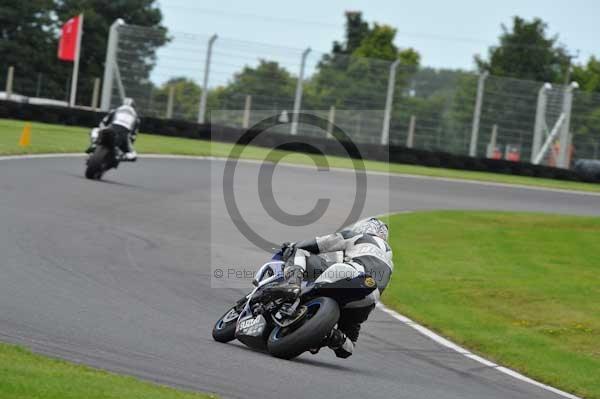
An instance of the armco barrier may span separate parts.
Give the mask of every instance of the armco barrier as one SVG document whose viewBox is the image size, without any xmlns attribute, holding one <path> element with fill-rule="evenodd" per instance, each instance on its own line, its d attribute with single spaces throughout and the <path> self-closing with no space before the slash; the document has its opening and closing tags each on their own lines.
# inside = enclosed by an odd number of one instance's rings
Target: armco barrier
<svg viewBox="0 0 600 399">
<path fill-rule="evenodd" d="M 565 180 L 600 182 L 600 176 L 580 173 L 573 171 L 525 163 L 454 155 L 445 152 L 411 149 L 400 146 L 390 146 L 388 155 L 388 149 L 376 144 L 361 144 L 361 154 L 365 159 L 387 161 L 398 163 L 465 170 L 497 173 Z M 83 109 L 73 109 L 59 106 L 39 105 L 6 101 L 0 101 L 0 118 L 6 118 L 75 126 L 92 127 L 96 126 L 105 114 Z M 152 118 L 143 118 L 140 130 L 145 133 L 167 136 L 220 141 L 225 142 L 236 142 L 241 136 L 244 130 L 223 126 L 215 126 L 203 125 L 183 121 Z M 325 154 L 346 156 L 342 148 L 326 138 L 302 137 L 303 142 L 308 142 Z M 289 136 L 273 133 L 257 136 L 251 144 L 269 148 L 289 142 Z"/>
</svg>

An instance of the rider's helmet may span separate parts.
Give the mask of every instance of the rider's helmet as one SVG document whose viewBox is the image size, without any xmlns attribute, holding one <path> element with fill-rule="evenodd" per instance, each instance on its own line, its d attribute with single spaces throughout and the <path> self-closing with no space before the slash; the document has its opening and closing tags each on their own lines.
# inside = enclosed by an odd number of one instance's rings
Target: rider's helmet
<svg viewBox="0 0 600 399">
<path fill-rule="evenodd" d="M 135 100 L 134 102 L 133 98 L 128 97 L 123 100 L 123 105 L 131 107 L 135 109 L 136 107 Z"/>
<path fill-rule="evenodd" d="M 379 237 L 387 242 L 389 232 L 388 227 L 385 223 L 380 220 L 376 218 L 369 218 L 358 222 L 353 226 L 351 230 L 356 233 L 361 233 L 373 235 Z"/>
</svg>

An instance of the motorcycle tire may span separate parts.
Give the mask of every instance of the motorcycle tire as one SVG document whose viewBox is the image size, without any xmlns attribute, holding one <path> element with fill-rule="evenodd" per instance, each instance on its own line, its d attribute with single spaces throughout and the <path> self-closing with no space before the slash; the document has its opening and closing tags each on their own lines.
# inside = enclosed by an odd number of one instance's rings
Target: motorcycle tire
<svg viewBox="0 0 600 399">
<path fill-rule="evenodd" d="M 340 316 L 340 311 L 339 306 L 335 300 L 327 297 L 319 297 L 309 301 L 303 305 L 308 307 L 306 320 L 300 321 L 300 325 L 290 331 L 277 326 L 272 330 L 268 338 L 267 347 L 269 353 L 276 357 L 284 359 L 291 359 L 296 357 L 308 350 L 314 348 L 319 347 L 325 338 L 332 330 L 338 321 Z"/>
<path fill-rule="evenodd" d="M 106 147 L 99 145 L 95 150 L 93 154 L 88 158 L 85 176 L 87 179 L 96 180 L 100 180 L 107 169 L 108 157 L 110 152 Z"/>
<path fill-rule="evenodd" d="M 231 313 L 229 312 L 235 311 L 235 307 L 232 307 L 216 322 L 213 328 L 212 335 L 214 340 L 219 342 L 226 343 L 231 341 L 235 339 L 235 335 L 237 324 L 237 316 L 233 319 L 228 321 L 223 320 Z"/>
</svg>

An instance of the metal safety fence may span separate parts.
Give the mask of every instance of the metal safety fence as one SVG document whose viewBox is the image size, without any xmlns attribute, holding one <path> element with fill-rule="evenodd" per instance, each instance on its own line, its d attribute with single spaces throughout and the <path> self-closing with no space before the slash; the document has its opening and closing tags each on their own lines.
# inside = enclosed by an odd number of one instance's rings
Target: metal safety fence
<svg viewBox="0 0 600 399">
<path fill-rule="evenodd" d="M 172 33 L 164 45 L 164 31 L 128 25 L 119 20 L 111 27 L 101 94 L 99 77 L 81 77 L 90 99 L 79 99 L 79 104 L 107 109 L 116 105 L 126 96 L 135 98 L 142 115 L 204 123 L 209 121 L 224 125 L 246 128 L 273 114 L 293 115 L 304 110 L 318 110 L 322 117 L 341 127 L 358 143 L 392 144 L 456 154 L 512 160 L 567 167 L 574 158 L 600 158 L 600 94 L 580 91 L 576 85 L 557 85 L 454 70 L 419 67 L 384 60 L 320 52 L 307 48 L 288 48 L 214 36 Z M 18 87 L 18 79 L 13 79 L 12 92 L 43 97 L 43 75 L 36 84 L 30 83 L 28 89 Z M 290 134 L 323 135 L 327 133 L 291 121 L 289 126 L 277 128 Z"/>
</svg>

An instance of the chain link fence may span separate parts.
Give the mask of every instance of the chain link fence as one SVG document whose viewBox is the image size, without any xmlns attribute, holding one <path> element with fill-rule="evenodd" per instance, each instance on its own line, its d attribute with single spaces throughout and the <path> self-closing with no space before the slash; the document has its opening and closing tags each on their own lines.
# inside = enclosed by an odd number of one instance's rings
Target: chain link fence
<svg viewBox="0 0 600 399">
<path fill-rule="evenodd" d="M 558 84 L 548 88 L 542 82 L 487 76 L 483 79 L 475 73 L 398 65 L 388 61 L 337 54 L 328 54 L 308 49 L 281 47 L 219 37 L 174 33 L 169 44 L 160 50 L 149 74 L 147 60 L 136 56 L 134 49 L 146 38 L 155 33 L 151 29 L 122 25 L 118 29 L 118 44 L 115 58 L 123 88 L 113 85 L 112 104 L 116 104 L 122 91 L 136 99 L 145 115 L 202 122 L 203 115 L 210 115 L 211 110 L 231 110 L 212 115 L 211 122 L 238 127 L 248 127 L 269 116 L 303 110 L 319 110 L 321 116 L 344 128 L 355 141 L 361 143 L 387 143 L 463 155 L 483 156 L 519 161 L 534 161 L 542 147 L 545 151 L 538 163 L 558 165 L 561 132 L 566 126 L 574 136 L 567 155 L 582 158 L 598 158 L 600 138 L 600 95 L 574 91 L 573 109 L 565 109 L 565 93 L 569 88 Z M 327 133 L 300 126 L 297 133 L 308 135 L 322 135 Z M 535 131 L 539 131 L 540 143 L 534 144 Z M 205 106 L 201 100 L 205 89 Z M 548 140 L 554 128 L 556 134 Z"/>
<path fill-rule="evenodd" d="M 574 133 L 573 140 L 575 156 L 582 159 L 600 159 L 600 93 L 576 92 L 574 96 L 571 126 Z"/>
<path fill-rule="evenodd" d="M 13 67 L 12 87 L 9 87 L 8 82 L 9 69 L 7 65 L 0 68 L 0 98 L 4 99 L 9 95 L 13 101 L 26 101 L 32 103 L 61 105 L 68 106 L 69 99 L 71 88 L 71 74 L 66 72 L 63 81 L 56 82 L 55 77 L 51 77 L 43 73 L 37 73 L 32 76 L 24 75 L 17 65 Z M 101 81 L 99 77 L 81 76 L 78 82 L 77 99 L 77 105 L 87 107 L 94 107 L 94 90 L 95 86 L 100 85 Z M 99 98 L 98 92 L 96 92 L 95 100 L 97 105 Z"/>
<path fill-rule="evenodd" d="M 569 158 L 600 158 L 600 94 L 585 92 L 561 85 L 547 86 L 542 82 L 479 75 L 471 72 L 408 66 L 383 60 L 320 52 L 306 48 L 282 47 L 214 36 L 173 33 L 169 42 L 154 54 L 144 50 L 146 43 L 163 34 L 150 28 L 115 23 L 113 33 L 116 43 L 113 54 L 108 50 L 109 87 L 105 107 L 119 104 L 123 96 L 133 97 L 144 116 L 205 122 L 210 118 L 213 123 L 246 128 L 271 115 L 313 110 L 342 128 L 358 143 L 387 143 L 456 154 L 524 161 L 560 166 L 560 142 L 570 142 L 563 149 Z M 43 75 L 23 80 L 16 70 L 12 93 L 33 97 L 45 97 L 65 101 L 69 92 L 69 79 L 65 78 L 65 88 L 47 87 Z M 96 77 L 81 76 L 78 104 L 93 107 Z M 278 127 L 280 132 L 322 136 L 328 133 L 300 125 L 295 132 L 293 124 Z M 0 77 L 1 91 L 6 84 L 6 72 Z"/>
</svg>

